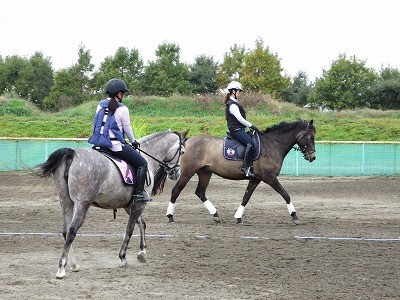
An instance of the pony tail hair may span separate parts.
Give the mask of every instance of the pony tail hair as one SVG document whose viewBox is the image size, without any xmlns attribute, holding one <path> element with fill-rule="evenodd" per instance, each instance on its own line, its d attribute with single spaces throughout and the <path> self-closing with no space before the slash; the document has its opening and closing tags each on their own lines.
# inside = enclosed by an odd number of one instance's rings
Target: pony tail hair
<svg viewBox="0 0 400 300">
<path fill-rule="evenodd" d="M 116 110 L 119 106 L 119 105 L 117 101 L 115 98 L 115 96 L 111 96 L 111 98 L 108 105 L 108 108 L 112 115 L 113 114 L 114 114 Z"/>
<path fill-rule="evenodd" d="M 225 103 L 223 104 L 226 104 L 230 98 L 230 93 L 226 93 L 228 94 L 225 94 L 223 102 Z"/>
</svg>

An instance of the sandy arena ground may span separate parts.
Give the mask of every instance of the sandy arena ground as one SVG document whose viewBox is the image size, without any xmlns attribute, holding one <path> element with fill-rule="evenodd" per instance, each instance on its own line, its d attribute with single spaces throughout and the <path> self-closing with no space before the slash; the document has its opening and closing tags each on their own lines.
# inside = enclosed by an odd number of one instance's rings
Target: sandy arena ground
<svg viewBox="0 0 400 300">
<path fill-rule="evenodd" d="M 120 209 L 114 221 L 112 211 L 92 207 L 79 233 L 95 234 L 78 236 L 73 245 L 81 270 L 75 273 L 68 270 L 66 278 L 59 280 L 55 277 L 63 243 L 61 232 L 61 212 L 55 187 L 50 178 L 34 188 L 38 178 L 19 172 L 0 172 L 0 299 L 214 299 L 400 299 L 400 177 L 336 178 L 303 177 L 297 178 L 281 177 L 281 182 L 291 196 L 301 221 L 300 225 L 292 225 L 284 200 L 266 184 L 260 184 L 246 208 L 242 225 L 237 225 L 233 217 L 246 187 L 246 181 L 229 181 L 216 177 L 211 180 L 208 196 L 218 210 L 223 222 L 216 225 L 200 200 L 194 194 L 197 178 L 193 178 L 178 199 L 174 224 L 168 224 L 165 214 L 173 182 L 167 181 L 164 192 L 148 205 L 143 215 L 147 223 L 147 263 L 141 265 L 136 258 L 139 241 L 137 237 L 132 239 L 127 254 L 128 268 L 120 268 L 118 254 L 128 216 Z M 326 237 L 339 239 L 304 239 L 298 237 Z"/>
</svg>

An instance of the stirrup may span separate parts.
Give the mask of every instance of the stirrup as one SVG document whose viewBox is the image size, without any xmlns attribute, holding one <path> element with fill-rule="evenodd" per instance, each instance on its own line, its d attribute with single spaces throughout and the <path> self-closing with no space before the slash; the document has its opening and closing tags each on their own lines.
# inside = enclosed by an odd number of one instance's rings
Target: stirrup
<svg viewBox="0 0 400 300">
<path fill-rule="evenodd" d="M 133 196 L 132 197 L 133 202 L 149 202 L 153 200 L 147 196 L 145 191 L 140 193 L 131 195 Z"/>
<path fill-rule="evenodd" d="M 245 174 L 246 177 L 249 178 L 254 178 L 255 176 L 252 169 L 254 168 L 250 167 L 246 167 L 248 168 L 242 167 L 241 170 L 242 173 Z"/>
</svg>

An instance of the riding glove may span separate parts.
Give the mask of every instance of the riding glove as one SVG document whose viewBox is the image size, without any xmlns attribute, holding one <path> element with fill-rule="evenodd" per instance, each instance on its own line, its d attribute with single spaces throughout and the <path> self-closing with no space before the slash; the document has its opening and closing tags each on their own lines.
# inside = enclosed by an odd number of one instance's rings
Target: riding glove
<svg viewBox="0 0 400 300">
<path fill-rule="evenodd" d="M 252 125 L 251 127 L 250 125 L 250 129 L 256 131 L 256 132 L 260 132 L 260 131 L 256 126 Z"/>
<path fill-rule="evenodd" d="M 134 140 L 134 142 L 132 142 L 132 147 L 135 149 L 139 149 L 140 148 L 140 144 L 141 143 L 137 142 L 137 140 Z"/>
</svg>

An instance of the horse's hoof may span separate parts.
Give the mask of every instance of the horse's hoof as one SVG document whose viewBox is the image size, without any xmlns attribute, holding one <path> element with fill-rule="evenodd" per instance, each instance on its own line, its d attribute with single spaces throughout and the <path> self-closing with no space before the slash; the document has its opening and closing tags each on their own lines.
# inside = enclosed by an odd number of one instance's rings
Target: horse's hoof
<svg viewBox="0 0 400 300">
<path fill-rule="evenodd" d="M 169 223 L 175 223 L 173 216 L 174 215 L 167 215 L 167 216 L 169 220 L 168 224 Z"/>
<path fill-rule="evenodd" d="M 241 218 L 237 218 L 237 220 L 236 218 L 237 224 L 242 224 L 242 219 Z"/>
<path fill-rule="evenodd" d="M 138 251 L 137 258 L 140 263 L 146 263 L 146 256 L 147 256 L 145 252 L 146 251 L 140 251 L 139 253 Z"/>
<path fill-rule="evenodd" d="M 213 220 L 218 223 L 222 222 L 221 221 L 219 216 L 217 212 L 213 215 Z"/>
<path fill-rule="evenodd" d="M 75 264 L 71 266 L 71 270 L 72 272 L 76 272 L 80 271 L 80 266 L 81 265 Z"/>
<path fill-rule="evenodd" d="M 59 269 L 56 274 L 56 278 L 59 279 L 63 279 L 65 276 L 66 275 L 65 268 L 59 268 Z"/>
<path fill-rule="evenodd" d="M 292 219 L 292 223 L 295 225 L 300 225 L 300 220 L 297 219 L 297 220 Z"/>
<path fill-rule="evenodd" d="M 299 225 L 300 223 L 299 219 L 296 212 L 293 212 L 291 213 L 292 221 L 295 225 Z"/>
<path fill-rule="evenodd" d="M 123 268 L 127 266 L 128 264 L 127 260 L 125 259 L 121 259 L 120 267 Z"/>
</svg>

